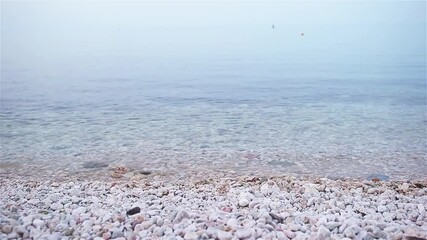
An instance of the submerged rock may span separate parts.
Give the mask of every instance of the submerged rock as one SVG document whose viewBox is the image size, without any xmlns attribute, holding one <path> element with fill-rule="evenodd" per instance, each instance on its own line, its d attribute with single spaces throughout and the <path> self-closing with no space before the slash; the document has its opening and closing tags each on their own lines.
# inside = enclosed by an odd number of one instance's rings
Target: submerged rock
<svg viewBox="0 0 427 240">
<path fill-rule="evenodd" d="M 389 178 L 389 176 L 382 174 L 372 174 L 367 177 L 368 180 L 381 181 L 387 181 Z"/>
<path fill-rule="evenodd" d="M 102 162 L 90 161 L 83 164 L 83 167 L 87 169 L 96 168 L 103 168 L 108 167 L 108 164 Z"/>
<path fill-rule="evenodd" d="M 140 174 L 144 175 L 148 175 L 152 174 L 152 172 L 147 170 L 143 170 L 139 172 Z"/>
<path fill-rule="evenodd" d="M 295 165 L 295 163 L 290 161 L 284 160 L 271 160 L 273 161 L 269 161 L 268 164 L 274 166 L 286 166 L 284 167 Z"/>
</svg>

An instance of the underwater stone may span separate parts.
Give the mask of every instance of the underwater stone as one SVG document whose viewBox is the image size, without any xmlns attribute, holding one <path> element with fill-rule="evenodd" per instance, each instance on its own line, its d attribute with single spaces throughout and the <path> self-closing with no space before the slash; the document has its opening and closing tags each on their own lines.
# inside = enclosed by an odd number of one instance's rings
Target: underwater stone
<svg viewBox="0 0 427 240">
<path fill-rule="evenodd" d="M 94 168 L 103 168 L 108 167 L 108 164 L 100 162 L 90 161 L 83 164 L 83 167 L 87 169 Z"/>
<path fill-rule="evenodd" d="M 140 174 L 145 175 L 149 175 L 153 173 L 151 171 L 143 170 L 139 172 Z"/>
<path fill-rule="evenodd" d="M 372 174 L 368 176 L 367 179 L 369 180 L 378 179 L 382 181 L 387 181 L 389 178 L 389 176 L 382 174 Z"/>
<path fill-rule="evenodd" d="M 273 161 L 269 161 L 268 164 L 274 166 L 286 166 L 284 167 L 295 165 L 295 163 L 290 161 L 284 160 L 271 160 Z"/>
</svg>

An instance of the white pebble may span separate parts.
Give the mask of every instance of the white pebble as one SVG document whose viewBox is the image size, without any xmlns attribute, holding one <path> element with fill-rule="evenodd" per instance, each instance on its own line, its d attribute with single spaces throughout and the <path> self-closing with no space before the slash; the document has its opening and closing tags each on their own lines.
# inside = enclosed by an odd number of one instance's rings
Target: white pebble
<svg viewBox="0 0 427 240">
<path fill-rule="evenodd" d="M 32 199 L 28 201 L 29 204 L 36 205 L 40 203 L 41 202 L 37 199 Z"/>
<path fill-rule="evenodd" d="M 330 239 L 330 234 L 331 236 L 330 230 L 323 226 L 320 226 L 317 233 L 317 239 L 322 240 Z"/>
<path fill-rule="evenodd" d="M 378 206 L 377 210 L 379 211 L 377 212 L 383 213 L 387 211 L 387 207 L 383 205 L 379 205 L 381 206 Z"/>
<path fill-rule="evenodd" d="M 285 234 L 284 232 L 278 231 L 277 230 L 276 235 L 279 240 L 283 240 L 288 239 Z"/>
<path fill-rule="evenodd" d="M 34 219 L 33 221 L 33 225 L 38 228 L 42 227 L 44 225 L 44 221 L 39 219 Z"/>
<path fill-rule="evenodd" d="M 55 211 L 63 208 L 63 205 L 59 203 L 53 203 L 50 205 L 50 209 L 51 209 Z"/>
<path fill-rule="evenodd" d="M 105 239 L 110 239 L 111 237 L 111 233 L 109 231 L 104 233 L 103 232 L 102 237 Z M 143 232 L 142 230 L 141 232 Z"/>
<path fill-rule="evenodd" d="M 249 200 L 245 198 L 241 198 L 239 201 L 239 206 L 242 207 L 247 207 L 249 204 Z"/>
<path fill-rule="evenodd" d="M 351 238 L 353 239 L 356 235 L 356 233 L 354 229 L 352 228 L 354 227 L 347 227 L 343 233 L 345 237 Z"/>
<path fill-rule="evenodd" d="M 77 216 L 81 214 L 86 212 L 86 209 L 83 207 L 79 207 L 77 208 L 72 211 L 72 215 L 75 216 Z"/>
<path fill-rule="evenodd" d="M 232 230 L 236 230 L 239 224 L 237 220 L 237 219 L 234 218 L 230 218 L 227 222 L 227 226 L 229 226 Z"/>
<path fill-rule="evenodd" d="M 7 239 L 18 239 L 18 234 L 15 232 L 11 232 L 13 233 L 9 233 L 7 236 Z"/>
<path fill-rule="evenodd" d="M 102 223 L 104 223 L 110 220 L 111 220 L 112 216 L 112 214 L 110 213 L 105 214 L 102 218 Z"/>
<path fill-rule="evenodd" d="M 243 239 L 250 238 L 252 233 L 249 229 L 240 229 L 236 231 L 236 235 L 239 239 Z"/>
<path fill-rule="evenodd" d="M 376 188 L 369 188 L 367 191 L 368 194 L 372 194 L 378 191 L 377 190 Z"/>
<path fill-rule="evenodd" d="M 288 238 L 292 239 L 296 237 L 296 233 L 289 230 L 285 230 L 283 231 Z"/>
<path fill-rule="evenodd" d="M 198 238 L 198 234 L 195 232 L 186 232 L 185 236 L 184 234 L 184 239 L 187 240 L 197 240 Z"/>
<path fill-rule="evenodd" d="M 123 237 L 124 236 L 122 231 L 118 228 L 114 228 L 113 231 L 111 238 L 116 239 L 120 237 Z"/>
<path fill-rule="evenodd" d="M 153 232 L 154 235 L 158 237 L 162 237 L 163 236 L 165 231 L 164 232 L 164 228 L 158 227 L 156 227 Z"/>
<path fill-rule="evenodd" d="M 417 206 L 419 214 L 422 216 L 425 216 L 426 212 L 425 208 L 423 204 L 418 204 Z"/>
<path fill-rule="evenodd" d="M 160 216 L 156 221 L 156 225 L 161 227 L 162 225 L 163 227 L 164 221 Z"/>
<path fill-rule="evenodd" d="M 182 221 L 184 219 L 189 217 L 189 214 L 184 210 L 179 210 L 176 214 L 175 218 L 173 220 L 174 223 L 178 223 Z"/>
<path fill-rule="evenodd" d="M 144 238 L 148 235 L 148 231 L 146 230 L 141 230 L 143 231 L 139 231 L 138 234 L 139 237 Z M 104 238 L 107 239 L 109 238 Z"/>
<path fill-rule="evenodd" d="M 15 232 L 20 235 L 28 234 L 28 230 L 23 226 L 17 226 L 14 228 L 14 232 Z"/>
<path fill-rule="evenodd" d="M 326 223 L 325 227 L 329 229 L 331 231 L 334 229 L 339 227 L 340 225 L 341 227 L 341 223 L 337 222 L 329 222 L 327 223 Z"/>
<path fill-rule="evenodd" d="M 232 235 L 230 232 L 223 231 L 219 230 L 217 233 L 218 239 L 221 240 L 231 240 L 233 236 Z"/>
<path fill-rule="evenodd" d="M 147 229 L 151 227 L 153 224 L 153 222 L 149 220 L 148 220 L 146 221 L 145 221 L 140 224 L 143 229 Z"/>
</svg>

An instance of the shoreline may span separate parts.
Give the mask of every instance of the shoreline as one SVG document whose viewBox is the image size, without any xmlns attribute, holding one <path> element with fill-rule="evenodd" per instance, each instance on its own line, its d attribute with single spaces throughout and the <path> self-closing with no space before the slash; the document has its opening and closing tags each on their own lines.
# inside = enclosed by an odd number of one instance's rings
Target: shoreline
<svg viewBox="0 0 427 240">
<path fill-rule="evenodd" d="M 47 180 L 39 182 L 17 178 L 11 179 L 1 179 L 0 190 L 0 239 L 24 238 L 51 239 L 212 239 L 351 239 L 427 239 L 427 180 L 405 181 L 390 181 L 346 179 L 335 180 L 322 178 L 279 176 L 242 176 L 216 177 L 212 175 L 185 177 L 179 177 L 175 175 L 149 175 L 129 178 L 113 178 L 94 181 L 68 178 L 59 181 Z M 136 207 L 140 208 L 140 212 L 132 215 L 127 215 L 128 211 Z"/>
</svg>

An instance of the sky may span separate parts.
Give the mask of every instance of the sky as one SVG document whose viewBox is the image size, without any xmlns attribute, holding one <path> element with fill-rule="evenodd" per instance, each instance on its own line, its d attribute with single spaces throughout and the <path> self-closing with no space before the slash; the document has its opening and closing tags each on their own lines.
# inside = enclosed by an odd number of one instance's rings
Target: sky
<svg viewBox="0 0 427 240">
<path fill-rule="evenodd" d="M 426 1 L 241 1 L 229 2 L 221 1 L 175 2 L 119 1 L 1 1 L 1 49 L 2 65 L 7 67 L 32 66 L 38 62 L 84 55 L 88 58 L 97 55 L 141 55 L 162 57 L 168 55 L 182 56 L 187 55 L 211 56 L 219 53 L 233 51 L 237 54 L 270 54 L 290 52 L 314 52 L 320 55 L 349 53 L 354 54 L 416 55 L 425 57 L 426 47 Z M 300 43 L 300 35 L 304 31 L 305 44 Z M 275 36 L 271 35 L 273 23 Z"/>
<path fill-rule="evenodd" d="M 23 31 L 33 34 L 40 31 L 74 30 L 79 31 L 94 28 L 159 27 L 157 26 L 173 27 L 180 26 L 184 27 L 199 26 L 240 26 L 267 25 L 272 23 L 281 24 L 316 25 L 329 24 L 370 24 L 374 26 L 378 24 L 395 24 L 399 25 L 412 24 L 426 24 L 426 1 L 285 1 L 281 2 L 273 1 L 256 2 L 252 1 L 224 2 L 211 2 L 205 1 L 181 2 L 109 1 L 2 1 L 2 27 L 6 33 Z"/>
</svg>

